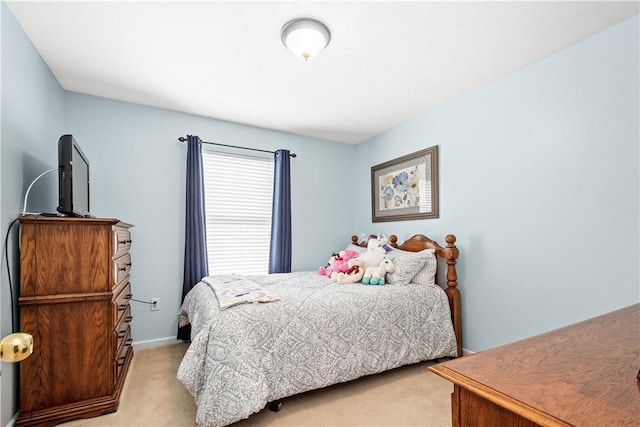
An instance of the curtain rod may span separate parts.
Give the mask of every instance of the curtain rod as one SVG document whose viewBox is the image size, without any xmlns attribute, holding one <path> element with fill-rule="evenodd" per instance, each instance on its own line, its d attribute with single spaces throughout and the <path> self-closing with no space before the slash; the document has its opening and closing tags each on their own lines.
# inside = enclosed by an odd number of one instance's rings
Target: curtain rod
<svg viewBox="0 0 640 427">
<path fill-rule="evenodd" d="M 210 142 L 204 141 L 201 142 L 203 143 L 213 145 L 228 147 L 233 148 L 243 149 L 247 150 L 264 152 L 273 154 L 276 153 L 272 151 L 253 148 L 237 146 L 219 143 Z M 177 139 L 181 142 L 186 142 L 187 140 L 188 139 L 181 136 Z M 290 153 L 290 157 L 294 158 L 298 156 L 294 153 Z"/>
</svg>

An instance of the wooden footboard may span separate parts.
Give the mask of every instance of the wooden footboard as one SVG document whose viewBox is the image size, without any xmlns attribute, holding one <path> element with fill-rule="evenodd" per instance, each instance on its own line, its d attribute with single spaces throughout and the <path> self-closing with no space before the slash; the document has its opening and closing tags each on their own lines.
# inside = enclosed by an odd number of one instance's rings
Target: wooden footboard
<svg viewBox="0 0 640 427">
<path fill-rule="evenodd" d="M 457 353 L 458 357 L 462 356 L 462 336 L 461 313 L 461 298 L 459 289 L 457 287 L 456 261 L 459 255 L 459 251 L 455 244 L 456 240 L 455 235 L 451 234 L 445 236 L 446 246 L 444 247 L 422 234 L 416 234 L 398 246 L 397 239 L 397 235 L 391 235 L 388 242 L 392 247 L 407 251 L 418 252 L 427 249 L 434 249 L 437 257 L 443 259 L 447 265 L 446 278 L 447 282 L 445 287 L 441 285 L 444 289 L 447 295 L 450 307 L 452 321 L 457 343 Z M 367 242 L 358 242 L 359 238 L 354 235 L 351 239 L 353 244 L 363 247 L 367 247 Z"/>
</svg>

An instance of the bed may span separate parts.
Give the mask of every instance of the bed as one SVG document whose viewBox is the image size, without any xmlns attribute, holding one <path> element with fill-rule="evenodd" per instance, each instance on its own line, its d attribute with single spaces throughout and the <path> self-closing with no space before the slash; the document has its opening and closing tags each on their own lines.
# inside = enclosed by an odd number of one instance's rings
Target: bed
<svg viewBox="0 0 640 427">
<path fill-rule="evenodd" d="M 212 276 L 203 279 L 186 296 L 179 314 L 180 327 L 191 323 L 191 341 L 176 375 L 194 397 L 197 409 L 196 421 L 199 426 L 225 426 L 245 418 L 286 397 L 422 361 L 462 355 L 460 302 L 455 265 L 459 254 L 453 235 L 446 235 L 444 247 L 420 233 L 398 245 L 396 235 L 389 238 L 390 251 L 386 254 L 394 260 L 396 272 L 387 274 L 388 283 L 383 286 L 367 286 L 360 283 L 339 284 L 313 271 L 233 278 Z M 240 304 L 222 308 L 223 297 L 214 290 L 232 280 L 240 280 L 254 286 L 275 301 L 256 304 Z M 353 236 L 347 250 L 366 251 L 366 243 Z M 435 283 L 436 277 L 446 277 L 444 289 Z M 447 266 L 445 274 L 436 274 L 437 267 Z"/>
</svg>

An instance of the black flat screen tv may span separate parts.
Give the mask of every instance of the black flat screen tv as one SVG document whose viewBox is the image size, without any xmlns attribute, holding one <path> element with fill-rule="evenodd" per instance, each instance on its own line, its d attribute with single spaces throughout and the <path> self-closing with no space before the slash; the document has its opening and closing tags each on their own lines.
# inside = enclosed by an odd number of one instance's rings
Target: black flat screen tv
<svg viewBox="0 0 640 427">
<path fill-rule="evenodd" d="M 69 216 L 84 217 L 90 217 L 90 196 L 89 161 L 72 135 L 64 135 L 59 138 L 58 147 L 59 181 L 59 205 L 56 210 L 61 214 Z"/>
</svg>

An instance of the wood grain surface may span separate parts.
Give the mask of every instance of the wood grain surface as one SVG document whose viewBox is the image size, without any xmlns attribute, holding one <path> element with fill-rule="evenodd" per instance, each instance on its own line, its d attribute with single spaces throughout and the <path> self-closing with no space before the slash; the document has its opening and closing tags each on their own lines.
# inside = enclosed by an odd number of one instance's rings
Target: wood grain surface
<svg viewBox="0 0 640 427">
<path fill-rule="evenodd" d="M 623 309 L 527 339 L 440 364 L 429 369 L 478 396 L 542 425 L 607 426 L 640 426 L 640 386 L 636 378 L 640 364 L 640 303 Z"/>
<path fill-rule="evenodd" d="M 34 338 L 34 353 L 20 364 L 20 413 L 15 425 L 20 426 L 51 426 L 74 419 L 100 415 L 117 410 L 120 394 L 132 356 L 130 323 L 132 319 L 129 305 L 131 286 L 128 280 L 131 267 L 130 247 L 131 243 L 130 225 L 113 219 L 24 216 L 20 219 L 21 265 L 20 294 L 19 298 L 21 330 L 31 333 Z"/>
</svg>

